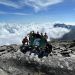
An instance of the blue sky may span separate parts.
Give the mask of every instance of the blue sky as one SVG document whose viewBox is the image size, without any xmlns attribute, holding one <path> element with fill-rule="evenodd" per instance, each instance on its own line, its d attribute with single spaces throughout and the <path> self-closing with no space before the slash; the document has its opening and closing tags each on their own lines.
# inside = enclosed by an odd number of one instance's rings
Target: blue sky
<svg viewBox="0 0 75 75">
<path fill-rule="evenodd" d="M 54 22 L 69 23 L 75 23 L 75 0 L 0 0 L 0 22 L 13 23 L 34 23 L 32 22 L 37 23 L 41 23 Z"/>
</svg>

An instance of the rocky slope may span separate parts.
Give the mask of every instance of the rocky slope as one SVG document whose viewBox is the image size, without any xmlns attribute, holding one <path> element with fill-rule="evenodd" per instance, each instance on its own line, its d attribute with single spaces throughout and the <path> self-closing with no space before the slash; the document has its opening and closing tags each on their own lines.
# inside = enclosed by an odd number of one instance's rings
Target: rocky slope
<svg viewBox="0 0 75 75">
<path fill-rule="evenodd" d="M 27 52 L 26 54 L 21 53 L 19 47 L 20 49 L 20 45 L 13 44 L 11 45 L 5 46 L 7 45 L 1 46 L 0 47 L 0 75 L 74 75 L 75 73 L 75 48 L 74 44 L 75 45 L 74 41 L 69 41 L 71 42 L 65 41 L 61 41 L 57 42 L 51 42 L 52 46 L 53 46 L 53 50 L 51 54 L 47 57 L 42 57 L 44 58 L 40 59 L 36 56 L 33 55 L 33 53 L 30 57 Z"/>
</svg>

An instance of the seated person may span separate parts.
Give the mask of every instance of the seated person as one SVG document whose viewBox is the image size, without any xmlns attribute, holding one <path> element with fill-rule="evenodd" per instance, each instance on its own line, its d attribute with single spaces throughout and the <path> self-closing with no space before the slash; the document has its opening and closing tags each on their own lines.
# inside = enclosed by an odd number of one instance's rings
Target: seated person
<svg viewBox="0 0 75 75">
<path fill-rule="evenodd" d="M 48 43 L 47 42 L 45 49 L 46 52 L 51 53 L 52 51 L 52 45 Z"/>
<path fill-rule="evenodd" d="M 28 40 L 26 36 L 22 41 L 23 45 L 27 44 L 28 46 Z"/>
</svg>

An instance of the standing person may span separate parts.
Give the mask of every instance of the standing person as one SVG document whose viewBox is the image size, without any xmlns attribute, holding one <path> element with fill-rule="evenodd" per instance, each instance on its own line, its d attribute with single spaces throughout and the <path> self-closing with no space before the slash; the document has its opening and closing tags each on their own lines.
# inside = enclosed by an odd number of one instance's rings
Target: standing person
<svg viewBox="0 0 75 75">
<path fill-rule="evenodd" d="M 43 33 L 41 33 L 42 38 L 43 37 Z"/>
<path fill-rule="evenodd" d="M 36 37 L 36 38 L 40 38 L 40 35 L 38 31 L 37 30 Z"/>
<path fill-rule="evenodd" d="M 36 33 L 33 31 L 32 31 L 28 34 L 29 38 L 29 45 L 31 45 L 32 47 L 33 43 L 33 42 L 36 36 Z"/>
<path fill-rule="evenodd" d="M 32 32 L 32 37 L 35 37 L 35 33 L 36 34 L 33 30 Z"/>
<path fill-rule="evenodd" d="M 47 33 L 45 33 L 44 37 L 47 41 L 48 38 Z"/>
<path fill-rule="evenodd" d="M 29 38 L 29 42 L 34 36 L 35 38 L 35 34 L 34 31 L 32 31 L 28 34 L 27 34 Z"/>
<path fill-rule="evenodd" d="M 28 40 L 26 36 L 25 37 L 22 41 L 23 45 L 27 44 L 28 46 Z"/>
</svg>

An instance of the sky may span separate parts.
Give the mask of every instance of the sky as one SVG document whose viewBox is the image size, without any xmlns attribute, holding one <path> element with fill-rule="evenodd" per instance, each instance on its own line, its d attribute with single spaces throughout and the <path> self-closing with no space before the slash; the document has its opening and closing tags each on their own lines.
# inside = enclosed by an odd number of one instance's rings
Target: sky
<svg viewBox="0 0 75 75">
<path fill-rule="evenodd" d="M 0 0 L 0 22 L 11 23 L 41 23 L 56 22 L 54 23 L 58 22 L 62 23 L 66 23 L 69 24 L 67 23 L 75 24 L 75 0 Z"/>
</svg>

